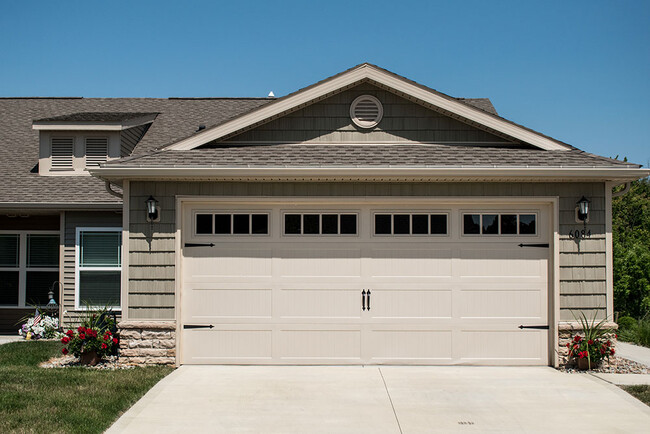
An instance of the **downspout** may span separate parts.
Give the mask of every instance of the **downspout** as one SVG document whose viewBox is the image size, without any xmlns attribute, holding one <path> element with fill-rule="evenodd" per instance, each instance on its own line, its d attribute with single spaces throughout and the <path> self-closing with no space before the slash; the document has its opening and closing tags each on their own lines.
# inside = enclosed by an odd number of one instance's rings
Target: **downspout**
<svg viewBox="0 0 650 434">
<path fill-rule="evenodd" d="M 111 182 L 109 181 L 105 181 L 105 187 L 108 193 L 112 195 L 121 199 L 123 199 L 123 194 L 116 191 L 111 188 Z"/>
<path fill-rule="evenodd" d="M 624 189 L 618 192 L 614 192 L 612 193 L 612 197 L 618 197 L 622 196 L 626 194 L 630 191 L 631 186 L 631 182 L 626 182 L 625 185 Z"/>
</svg>

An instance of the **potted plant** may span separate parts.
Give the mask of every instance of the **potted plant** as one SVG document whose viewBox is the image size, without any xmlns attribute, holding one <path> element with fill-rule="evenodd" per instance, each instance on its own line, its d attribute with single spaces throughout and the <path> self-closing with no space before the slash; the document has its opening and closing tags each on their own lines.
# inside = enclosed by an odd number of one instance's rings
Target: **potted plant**
<svg viewBox="0 0 650 434">
<path fill-rule="evenodd" d="M 66 346 L 61 350 L 64 355 L 70 353 L 79 358 L 82 365 L 88 365 L 93 366 L 100 362 L 107 355 L 114 354 L 119 342 L 113 331 L 115 331 L 115 324 L 114 319 L 109 316 L 107 309 L 88 312 L 86 316 L 82 321 L 82 325 L 77 328 L 76 331 L 71 329 L 67 331 L 61 341 Z"/>
<path fill-rule="evenodd" d="M 587 370 L 599 366 L 602 361 L 615 354 L 615 350 L 611 346 L 611 341 L 605 337 L 606 330 L 603 327 L 605 318 L 596 324 L 595 317 L 589 322 L 583 312 L 581 317 L 577 318 L 582 327 L 584 336 L 576 333 L 571 342 L 567 343 L 569 350 L 569 358 L 573 360 L 581 370 Z"/>
</svg>

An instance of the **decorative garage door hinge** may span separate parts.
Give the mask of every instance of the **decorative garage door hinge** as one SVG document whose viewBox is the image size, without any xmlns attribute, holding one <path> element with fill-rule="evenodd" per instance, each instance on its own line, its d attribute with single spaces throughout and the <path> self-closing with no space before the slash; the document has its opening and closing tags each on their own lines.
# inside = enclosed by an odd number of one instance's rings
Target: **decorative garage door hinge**
<svg viewBox="0 0 650 434">
<path fill-rule="evenodd" d="M 548 330 L 549 329 L 549 325 L 539 325 L 527 326 L 521 325 L 517 328 L 522 329 L 544 329 Z"/>
<path fill-rule="evenodd" d="M 183 328 L 186 329 L 196 329 L 207 328 L 211 329 L 215 327 L 214 326 L 210 324 L 211 325 L 184 325 Z"/>
<path fill-rule="evenodd" d="M 213 243 L 186 243 L 185 242 L 184 247 L 213 247 L 216 245 Z"/>
<path fill-rule="evenodd" d="M 549 248 L 549 244 L 548 243 L 530 244 L 524 244 L 522 243 L 517 246 L 522 247 L 527 247 L 544 248 Z"/>
</svg>

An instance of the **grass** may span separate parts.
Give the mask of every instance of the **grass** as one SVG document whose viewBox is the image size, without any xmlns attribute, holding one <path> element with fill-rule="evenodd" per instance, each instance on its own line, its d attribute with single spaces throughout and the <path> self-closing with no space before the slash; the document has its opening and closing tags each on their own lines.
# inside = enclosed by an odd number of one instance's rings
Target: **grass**
<svg viewBox="0 0 650 434">
<path fill-rule="evenodd" d="M 631 321 L 620 328 L 618 335 L 620 340 L 633 343 L 647 347 L 650 347 L 650 318 L 645 318 L 634 322 Z"/>
<path fill-rule="evenodd" d="M 650 407 L 650 385 L 635 385 L 633 386 L 622 386 L 623 389 Z"/>
<path fill-rule="evenodd" d="M 0 432 L 41 433 L 100 433 L 107 429 L 120 415 L 130 407 L 154 385 L 174 369 L 168 367 L 151 367 L 112 371 L 92 370 L 79 367 L 60 369 L 46 369 L 37 367 L 39 363 L 60 354 L 62 346 L 59 342 L 17 342 L 0 345 Z"/>
</svg>

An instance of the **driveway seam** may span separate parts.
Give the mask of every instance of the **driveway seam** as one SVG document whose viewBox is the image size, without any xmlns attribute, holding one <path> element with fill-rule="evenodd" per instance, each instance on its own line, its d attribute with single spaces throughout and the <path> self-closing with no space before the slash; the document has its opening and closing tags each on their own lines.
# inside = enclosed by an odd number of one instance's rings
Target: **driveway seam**
<svg viewBox="0 0 650 434">
<path fill-rule="evenodd" d="M 387 387 L 387 385 L 385 379 L 381 370 L 381 368 L 378 368 L 381 377 L 386 391 L 396 420 L 400 433 L 400 434 L 404 434 L 403 433 L 399 419 L 396 413 L 396 411 L 389 391 Z"/>
</svg>

